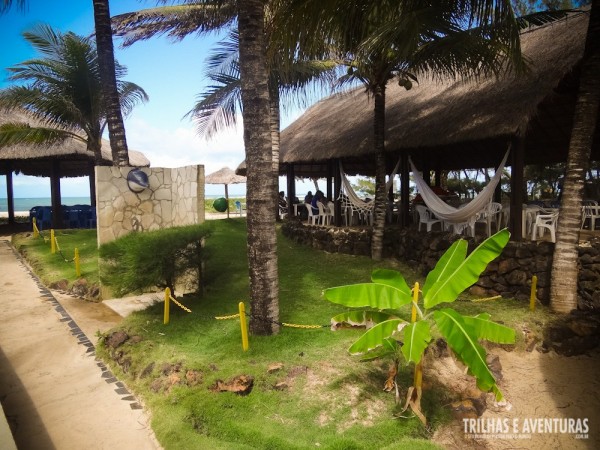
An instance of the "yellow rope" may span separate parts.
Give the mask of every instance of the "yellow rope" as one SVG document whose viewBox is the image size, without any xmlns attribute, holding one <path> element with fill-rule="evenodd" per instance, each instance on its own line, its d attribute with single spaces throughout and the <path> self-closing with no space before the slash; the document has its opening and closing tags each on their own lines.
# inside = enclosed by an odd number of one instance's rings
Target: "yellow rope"
<svg viewBox="0 0 600 450">
<path fill-rule="evenodd" d="M 185 311 L 189 313 L 193 312 L 188 308 L 183 305 L 174 298 L 171 296 L 170 295 L 170 300 L 180 307 Z"/>
<path fill-rule="evenodd" d="M 501 295 L 497 295 L 497 296 L 490 297 L 478 299 L 471 300 L 471 302 L 476 302 L 474 303 L 483 302 L 497 300 L 502 298 Z"/>
<path fill-rule="evenodd" d="M 239 317 L 239 313 L 235 314 L 234 314 L 226 316 L 215 316 L 214 318 L 217 320 L 224 320 L 233 319 Z"/>
<path fill-rule="evenodd" d="M 302 325 L 298 324 L 282 323 L 283 326 L 288 327 L 304 329 L 319 329 L 324 327 L 320 325 Z"/>
</svg>

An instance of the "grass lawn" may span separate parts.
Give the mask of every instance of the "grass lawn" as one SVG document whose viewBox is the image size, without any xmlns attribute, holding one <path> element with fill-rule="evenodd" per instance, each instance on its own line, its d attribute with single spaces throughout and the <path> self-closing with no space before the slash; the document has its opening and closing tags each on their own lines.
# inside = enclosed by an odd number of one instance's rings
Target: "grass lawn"
<svg viewBox="0 0 600 450">
<path fill-rule="evenodd" d="M 144 403 L 151 411 L 153 428 L 164 449 L 241 449 L 245 448 L 292 449 L 318 448 L 337 449 L 422 449 L 439 448 L 428 440 L 439 425 L 451 419 L 446 405 L 455 398 L 433 384 L 424 392 L 423 405 L 429 424 L 426 428 L 416 418 L 394 418 L 399 411 L 393 395 L 382 390 L 388 367 L 388 361 L 360 362 L 347 354 L 347 349 L 362 332 L 355 330 L 330 331 L 329 318 L 345 309 L 328 302 L 321 295 L 323 288 L 368 281 L 372 270 L 381 267 L 398 269 L 411 285 L 418 277 L 407 267 L 393 260 L 376 263 L 368 258 L 326 253 L 295 244 L 280 235 L 278 242 L 280 287 L 280 318 L 282 322 L 325 326 L 317 329 L 300 329 L 284 327 L 278 335 L 269 337 L 250 337 L 250 351 L 242 352 L 239 319 L 217 320 L 213 317 L 237 313 L 238 302 L 244 301 L 249 309 L 245 221 L 238 219 L 213 221 L 213 232 L 207 240 L 206 283 L 204 296 L 187 296 L 180 300 L 193 311 L 189 314 L 172 305 L 170 325 L 163 325 L 162 303 L 124 319 L 119 328 L 131 338 L 112 352 L 102 344 L 97 344 L 97 353 Z M 518 327 L 541 327 L 549 315 L 543 309 L 531 315 L 526 304 L 508 300 L 474 303 L 465 298 L 453 304 L 460 313 L 490 311 L 493 319 L 517 327 L 517 339 L 522 340 Z M 219 381 L 226 382 L 239 375 L 253 376 L 254 384 L 251 393 L 245 396 L 213 390 Z M 412 367 L 404 367 L 399 376 L 402 397 L 411 383 Z M 16 239 L 16 245 L 30 257 L 42 244 L 26 244 Z M 44 260 L 35 266 L 37 270 L 49 264 Z M 280 370 L 269 371 L 276 363 L 281 365 Z"/>
<path fill-rule="evenodd" d="M 75 248 L 79 249 L 81 277 L 87 279 L 88 283 L 95 284 L 99 283 L 98 270 L 98 257 L 96 229 L 86 229 L 70 230 L 55 230 L 55 237 L 58 242 L 59 250 L 55 254 L 51 254 L 50 237 L 50 231 L 43 231 L 38 239 L 34 239 L 31 233 L 22 233 L 13 236 L 13 244 L 25 257 L 44 284 L 48 285 L 58 280 L 65 279 L 71 283 L 78 279 L 73 261 Z"/>
</svg>

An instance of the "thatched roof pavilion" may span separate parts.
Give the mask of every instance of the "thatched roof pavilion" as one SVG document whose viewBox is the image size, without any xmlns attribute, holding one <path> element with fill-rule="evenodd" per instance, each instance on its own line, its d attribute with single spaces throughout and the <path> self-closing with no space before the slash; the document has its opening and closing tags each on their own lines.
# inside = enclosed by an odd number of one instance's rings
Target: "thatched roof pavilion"
<svg viewBox="0 0 600 450">
<path fill-rule="evenodd" d="M 523 150 L 521 162 L 525 164 L 561 162 L 566 160 L 579 81 L 580 68 L 589 16 L 588 8 L 557 22 L 525 31 L 521 36 L 522 51 L 528 62 L 529 74 L 521 76 L 492 77 L 468 82 L 447 80 L 428 80 L 423 77 L 408 91 L 394 83 L 389 83 L 386 92 L 386 145 L 388 173 L 392 171 L 400 156 L 410 156 L 420 170 L 466 169 L 497 166 L 510 143 L 517 144 Z M 361 87 L 347 94 L 333 95 L 317 103 L 281 133 L 280 149 L 280 174 L 304 177 L 333 177 L 336 160 L 342 160 L 346 174 L 374 174 L 373 141 L 373 102 Z M 596 129 L 592 159 L 600 159 L 600 129 Z M 241 164 L 237 172 L 245 174 L 245 163 Z M 514 158 L 507 164 L 514 166 Z"/>
<path fill-rule="evenodd" d="M 578 85 L 578 79 L 589 15 L 589 11 L 570 15 L 566 19 L 524 32 L 521 37 L 522 51 L 529 64 L 530 72 L 522 77 L 509 76 L 500 79 L 490 78 L 472 82 L 420 79 L 409 92 L 395 83 L 389 83 L 386 92 L 386 151 L 390 154 L 388 163 L 390 173 L 401 152 L 408 152 L 417 166 L 446 169 L 496 167 L 506 149 L 507 142 L 516 137 L 524 138 L 525 164 L 561 162 L 566 158 Z M 317 103 L 281 133 L 280 172 L 286 174 L 288 165 L 293 165 L 295 176 L 314 177 L 327 175 L 327 160 L 342 159 L 347 173 L 373 174 L 373 102 L 361 87 L 347 94 L 334 95 Z M 600 130 L 597 131 L 592 158 L 600 159 Z M 246 165 L 241 165 L 237 173 L 244 173 Z"/>
<path fill-rule="evenodd" d="M 94 155 L 86 147 L 85 143 L 72 139 L 70 139 L 62 143 L 48 146 L 16 145 L 0 148 L 0 174 L 5 174 L 10 171 L 26 175 L 50 177 L 52 173 L 52 165 L 59 160 L 61 177 L 75 177 L 86 176 L 90 174 L 90 163 L 93 171 Z M 40 124 L 23 112 L 13 110 L 9 112 L 0 110 L 0 124 L 15 122 L 31 123 L 33 127 Z M 149 166 L 150 162 L 141 152 L 129 150 L 130 165 L 139 167 Z M 106 164 L 112 164 L 112 156 L 109 140 L 102 139 L 102 155 Z"/>
<path fill-rule="evenodd" d="M 0 148 L 0 175 L 7 175 L 7 194 L 9 210 L 9 222 L 14 221 L 12 182 L 12 173 L 51 178 L 52 204 L 60 206 L 60 187 L 59 180 L 63 177 L 74 177 L 89 176 L 92 201 L 94 203 L 94 174 L 95 156 L 86 147 L 85 143 L 74 139 L 70 139 L 64 142 L 47 146 L 23 145 L 15 145 Z M 0 110 L 0 124 L 15 122 L 29 123 L 33 126 L 39 126 L 39 122 L 29 116 L 25 112 L 18 110 L 12 110 L 8 112 Z M 140 167 L 149 166 L 150 162 L 141 152 L 129 150 L 130 165 Z M 108 165 L 112 165 L 112 155 L 109 141 L 102 139 L 102 154 L 104 162 Z"/>
</svg>

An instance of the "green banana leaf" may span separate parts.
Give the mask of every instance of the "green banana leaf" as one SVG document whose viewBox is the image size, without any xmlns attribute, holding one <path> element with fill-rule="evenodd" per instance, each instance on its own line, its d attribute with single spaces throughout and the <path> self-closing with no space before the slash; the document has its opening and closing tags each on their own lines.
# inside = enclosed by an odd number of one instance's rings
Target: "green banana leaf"
<svg viewBox="0 0 600 450">
<path fill-rule="evenodd" d="M 395 288 L 407 295 L 411 295 L 411 289 L 406 282 L 403 276 L 397 271 L 386 269 L 377 269 L 372 272 L 371 278 L 372 282 L 387 285 Z"/>
<path fill-rule="evenodd" d="M 352 311 L 348 311 L 337 315 L 331 318 L 331 324 L 333 329 L 343 326 L 360 327 L 364 326 L 368 329 L 376 324 L 395 317 L 394 315 L 385 312 L 364 310 L 354 310 Z"/>
<path fill-rule="evenodd" d="M 387 350 L 393 349 L 395 352 L 395 342 L 390 340 L 396 333 L 400 332 L 407 322 L 401 319 L 390 319 L 374 326 L 368 330 L 349 348 L 349 352 L 354 355 L 366 354 L 366 353 L 380 350 L 379 347 L 382 347 Z"/>
<path fill-rule="evenodd" d="M 424 298 L 434 284 L 446 279 L 459 268 L 466 258 L 468 246 L 467 240 L 459 239 L 453 243 L 450 247 L 441 257 L 432 271 L 430 271 L 422 288 Z"/>
<path fill-rule="evenodd" d="M 483 242 L 457 266 L 457 257 L 443 255 L 433 271 L 439 275 L 423 291 L 424 306 L 427 310 L 440 303 L 454 301 L 462 291 L 474 284 L 490 262 L 498 256 L 508 242 L 510 233 L 504 228 Z M 452 246 L 447 250 L 453 253 L 458 252 L 459 243 L 456 247 Z"/>
<path fill-rule="evenodd" d="M 515 341 L 515 333 L 514 329 L 505 326 L 489 320 L 491 316 L 489 313 L 482 313 L 474 317 L 462 316 L 465 323 L 473 327 L 474 330 L 478 339 L 485 339 L 491 342 L 502 344 L 513 344 Z"/>
<path fill-rule="evenodd" d="M 382 345 L 370 350 L 363 354 L 360 354 L 359 361 L 368 361 L 383 357 L 390 355 L 395 355 L 398 347 L 397 343 L 394 339 L 390 338 L 383 339 Z"/>
<path fill-rule="evenodd" d="M 498 401 L 502 399 L 502 395 L 497 385 L 494 377 L 486 363 L 486 353 L 482 346 L 477 342 L 477 337 L 474 328 L 463 320 L 463 316 L 449 308 L 434 311 L 434 319 L 441 333 L 444 337 L 449 345 L 453 350 L 468 367 L 470 371 L 476 378 L 478 388 L 486 392 L 492 390 L 495 394 Z"/>
<path fill-rule="evenodd" d="M 326 289 L 324 293 L 325 298 L 331 302 L 351 307 L 368 307 L 380 310 L 389 309 L 397 309 L 406 304 L 410 303 L 412 299 L 409 291 L 408 293 L 387 285 L 375 283 L 362 283 L 358 284 L 342 286 Z"/>
<path fill-rule="evenodd" d="M 429 322 L 422 320 L 404 326 L 403 332 L 404 340 L 402 348 L 402 352 L 407 362 L 413 362 L 417 365 L 421 359 L 425 349 L 428 345 L 432 338 L 430 332 Z"/>
</svg>

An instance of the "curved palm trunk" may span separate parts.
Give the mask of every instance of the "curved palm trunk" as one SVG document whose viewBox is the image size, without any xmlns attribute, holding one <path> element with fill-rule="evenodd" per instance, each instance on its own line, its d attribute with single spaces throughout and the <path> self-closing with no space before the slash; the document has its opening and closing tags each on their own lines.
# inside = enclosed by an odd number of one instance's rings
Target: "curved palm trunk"
<svg viewBox="0 0 600 450">
<path fill-rule="evenodd" d="M 279 318 L 278 297 L 278 278 L 275 222 L 272 218 L 276 200 L 274 195 L 276 191 L 273 173 L 273 153 L 270 130 L 270 112 L 267 64 L 265 50 L 264 29 L 264 2 L 260 0 L 245 0 L 239 3 L 238 26 L 240 41 L 239 47 L 245 145 L 247 169 L 247 219 L 248 235 L 247 246 L 250 282 L 251 311 L 250 332 L 254 335 L 270 335 L 280 331 L 277 322 Z"/>
<path fill-rule="evenodd" d="M 121 111 L 116 79 L 115 72 L 114 52 L 110 19 L 109 4 L 108 0 L 93 0 L 97 52 L 102 84 L 103 96 L 107 113 L 107 118 L 111 148 L 113 160 L 113 165 L 120 166 L 125 166 L 129 165 L 128 151 L 124 125 Z"/>
<path fill-rule="evenodd" d="M 383 243 L 383 233 L 384 235 L 387 195 L 385 183 L 386 169 L 385 146 L 385 85 L 378 84 L 374 89 L 374 143 L 376 163 L 374 216 L 372 237 L 371 244 L 371 253 L 372 259 L 378 261 L 382 259 Z"/>
<path fill-rule="evenodd" d="M 576 104 L 571 137 L 557 231 L 557 236 L 552 266 L 550 300 L 552 310 L 566 314 L 577 307 L 578 264 L 577 266 L 578 253 L 577 246 L 581 220 L 581 210 L 585 175 L 589 162 L 594 133 L 596 129 L 600 100 L 600 0 L 594 0 L 589 23 L 577 102 Z"/>
</svg>

